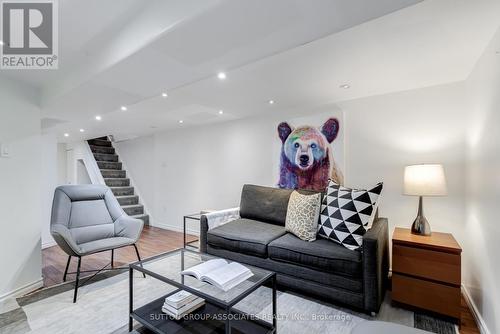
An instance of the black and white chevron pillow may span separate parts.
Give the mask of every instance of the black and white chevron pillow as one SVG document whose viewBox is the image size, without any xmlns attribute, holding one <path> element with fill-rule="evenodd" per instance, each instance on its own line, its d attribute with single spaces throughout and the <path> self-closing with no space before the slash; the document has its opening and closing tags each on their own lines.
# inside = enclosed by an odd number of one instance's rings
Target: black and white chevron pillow
<svg viewBox="0 0 500 334">
<path fill-rule="evenodd" d="M 371 226 L 375 217 L 375 213 L 378 205 L 378 201 L 382 191 L 383 183 L 378 183 L 374 188 L 367 190 L 351 189 L 342 186 L 330 181 L 321 207 L 320 220 L 318 227 L 318 235 L 341 244 L 348 249 L 355 250 L 362 246 L 363 236 Z"/>
</svg>

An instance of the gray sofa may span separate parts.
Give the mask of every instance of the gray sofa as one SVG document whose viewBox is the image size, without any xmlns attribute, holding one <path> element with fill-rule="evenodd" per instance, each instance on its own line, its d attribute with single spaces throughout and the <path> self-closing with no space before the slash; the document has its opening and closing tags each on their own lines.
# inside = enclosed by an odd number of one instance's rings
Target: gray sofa
<svg viewBox="0 0 500 334">
<path fill-rule="evenodd" d="M 386 218 L 376 218 L 371 229 L 365 234 L 361 251 L 353 251 L 329 240 L 320 238 L 312 242 L 306 242 L 285 231 L 285 223 L 288 201 L 292 190 L 281 189 L 251 185 L 244 185 L 242 192 L 239 213 L 241 218 L 213 228 L 209 229 L 207 215 L 202 215 L 200 230 L 200 251 L 232 260 L 275 271 L 279 285 L 314 297 L 346 305 L 372 314 L 378 312 L 385 293 L 389 266 L 388 255 L 388 222 Z"/>
</svg>

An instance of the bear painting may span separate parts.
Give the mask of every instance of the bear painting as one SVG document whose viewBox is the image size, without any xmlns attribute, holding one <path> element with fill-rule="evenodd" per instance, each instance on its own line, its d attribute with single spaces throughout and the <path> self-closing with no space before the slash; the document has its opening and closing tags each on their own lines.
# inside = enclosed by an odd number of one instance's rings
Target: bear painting
<svg viewBox="0 0 500 334">
<path fill-rule="evenodd" d="M 312 190 L 320 192 L 325 191 L 329 178 L 338 184 L 343 184 L 343 174 L 336 164 L 333 155 L 331 144 L 336 138 L 339 132 L 339 121 L 335 118 L 329 118 L 321 127 L 307 126 L 300 126 L 295 129 L 286 122 L 283 122 L 278 125 L 278 134 L 282 144 L 280 162 L 280 177 L 278 185 L 280 188 L 295 189 L 303 189 Z"/>
</svg>

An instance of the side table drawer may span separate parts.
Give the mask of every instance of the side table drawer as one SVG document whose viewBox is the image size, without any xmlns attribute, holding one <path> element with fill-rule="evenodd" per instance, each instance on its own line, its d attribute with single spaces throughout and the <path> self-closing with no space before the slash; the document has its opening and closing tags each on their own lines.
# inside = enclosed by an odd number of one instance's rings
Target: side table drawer
<svg viewBox="0 0 500 334">
<path fill-rule="evenodd" d="M 456 318 L 460 318 L 460 301 L 461 303 L 460 287 L 455 287 L 432 282 L 397 274 L 393 274 L 392 279 L 392 297 L 393 301 L 402 303 L 429 310 Z"/>
<path fill-rule="evenodd" d="M 403 245 L 393 245 L 393 259 L 392 270 L 396 273 L 401 273 L 451 284 L 459 286 L 461 283 L 461 259 L 460 254 L 456 254 L 441 252 L 425 249 L 402 246 Z"/>
</svg>

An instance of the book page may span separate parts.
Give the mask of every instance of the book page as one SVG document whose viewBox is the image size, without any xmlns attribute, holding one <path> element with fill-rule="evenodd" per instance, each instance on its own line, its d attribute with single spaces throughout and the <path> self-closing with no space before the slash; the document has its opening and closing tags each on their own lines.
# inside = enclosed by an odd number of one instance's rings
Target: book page
<svg viewBox="0 0 500 334">
<path fill-rule="evenodd" d="M 213 259 L 187 269 L 181 272 L 181 274 L 186 275 L 190 275 L 194 276 L 199 280 L 205 275 L 211 271 L 216 270 L 216 269 L 227 265 L 227 261 L 222 259 Z"/>
<path fill-rule="evenodd" d="M 233 262 L 224 266 L 211 271 L 205 275 L 201 276 L 201 279 L 208 282 L 213 284 L 221 288 L 226 291 L 231 287 L 236 285 L 253 275 L 249 269 L 242 265 L 235 262 Z"/>
</svg>

